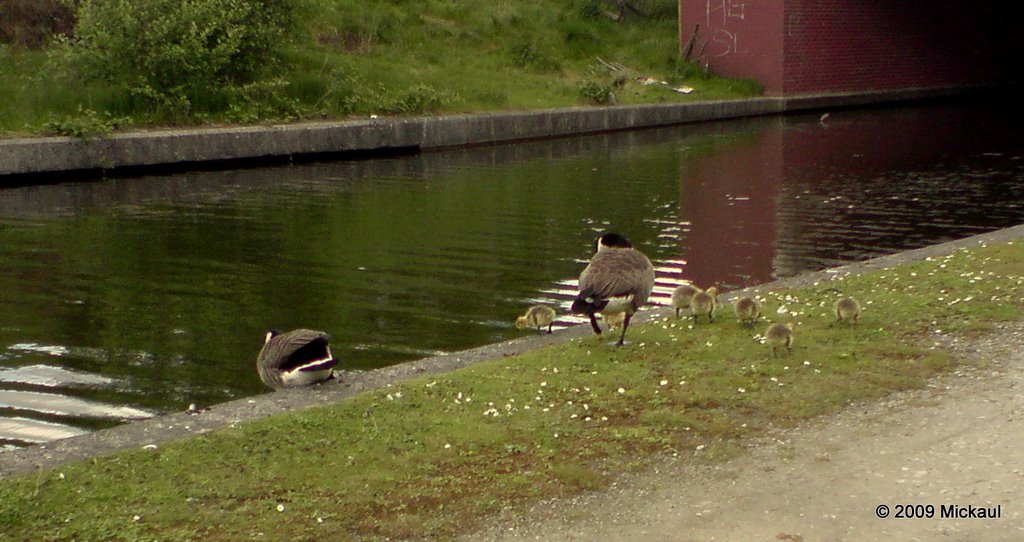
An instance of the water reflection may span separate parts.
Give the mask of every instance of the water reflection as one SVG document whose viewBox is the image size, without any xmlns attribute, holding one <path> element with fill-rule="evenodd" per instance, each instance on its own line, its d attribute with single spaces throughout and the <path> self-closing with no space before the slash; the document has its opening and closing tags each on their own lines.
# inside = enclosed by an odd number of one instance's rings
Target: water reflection
<svg viewBox="0 0 1024 542">
<path fill-rule="evenodd" d="M 559 326 L 581 321 L 564 313 L 596 234 L 609 228 L 623 232 L 655 261 L 658 278 L 653 302 L 662 303 L 681 280 L 732 288 L 1022 222 L 1021 135 L 1001 106 L 944 106 L 833 112 L 825 125 L 814 115 L 757 119 L 372 160 L 0 189 L 0 444 L 41 441 L 135 417 L 264 392 L 252 364 L 266 328 L 315 327 L 333 334 L 334 351 L 348 368 L 374 367 L 517 336 L 513 320 L 530 303 L 545 302 L 560 306 Z"/>
</svg>

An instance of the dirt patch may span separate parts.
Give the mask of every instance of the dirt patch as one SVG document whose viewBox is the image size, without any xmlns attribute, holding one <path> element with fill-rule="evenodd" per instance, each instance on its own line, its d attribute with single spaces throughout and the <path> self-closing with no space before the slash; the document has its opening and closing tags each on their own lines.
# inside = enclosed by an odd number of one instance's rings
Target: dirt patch
<svg viewBox="0 0 1024 542">
<path fill-rule="evenodd" d="M 992 333 L 969 339 L 935 336 L 935 348 L 944 348 L 963 361 L 961 368 L 932 380 L 926 388 L 897 394 L 877 402 L 849 406 L 845 411 L 790 430 L 778 430 L 753 444 L 743 457 L 713 466 L 701 466 L 675 458 L 664 458 L 646 471 L 620 479 L 610 490 L 588 494 L 577 498 L 539 503 L 524 515 L 497 517 L 486 530 L 464 537 L 476 541 L 751 541 L 939 540 L 948 541 L 1024 541 L 1024 432 L 1020 431 L 1024 407 L 1024 323 L 1000 324 Z M 999 519 L 941 517 L 943 505 L 966 511 L 971 507 L 999 511 Z M 896 519 L 900 505 L 924 505 L 916 510 L 934 517 Z M 875 514 L 880 505 L 888 506 L 889 516 L 883 520 Z"/>
</svg>

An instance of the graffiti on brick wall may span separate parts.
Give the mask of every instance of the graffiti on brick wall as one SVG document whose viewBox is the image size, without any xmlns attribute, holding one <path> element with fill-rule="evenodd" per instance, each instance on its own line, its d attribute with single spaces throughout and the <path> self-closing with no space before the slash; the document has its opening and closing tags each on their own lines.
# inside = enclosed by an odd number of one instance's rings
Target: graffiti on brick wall
<svg viewBox="0 0 1024 542">
<path fill-rule="evenodd" d="M 706 27 L 711 32 L 702 48 L 704 52 L 703 56 L 720 57 L 740 52 L 739 27 L 746 17 L 746 13 L 749 6 L 749 0 L 706 0 Z"/>
</svg>

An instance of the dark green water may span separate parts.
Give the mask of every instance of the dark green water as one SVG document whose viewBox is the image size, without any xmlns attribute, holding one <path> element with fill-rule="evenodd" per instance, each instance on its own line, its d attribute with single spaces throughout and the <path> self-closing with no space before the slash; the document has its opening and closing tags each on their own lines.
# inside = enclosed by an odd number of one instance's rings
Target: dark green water
<svg viewBox="0 0 1024 542">
<path fill-rule="evenodd" d="M 371 368 L 519 336 L 512 322 L 532 302 L 545 301 L 566 308 L 595 236 L 608 228 L 623 233 L 657 263 L 661 296 L 681 280 L 722 284 L 728 289 L 1024 222 L 1024 138 L 1003 105 L 943 105 L 833 112 L 824 124 L 814 115 L 738 121 L 374 160 L 172 175 L 0 189 L 0 444 L 23 444 L 119 423 L 126 419 L 265 392 L 253 362 L 267 328 L 313 327 L 333 334 L 333 350 L 347 369 Z M 562 326 L 579 321 L 562 315 Z"/>
</svg>

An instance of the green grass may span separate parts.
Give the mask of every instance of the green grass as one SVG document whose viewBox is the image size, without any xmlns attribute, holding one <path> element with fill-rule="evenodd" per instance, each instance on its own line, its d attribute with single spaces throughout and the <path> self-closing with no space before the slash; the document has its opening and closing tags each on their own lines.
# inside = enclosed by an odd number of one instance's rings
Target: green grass
<svg viewBox="0 0 1024 542">
<path fill-rule="evenodd" d="M 75 115 L 91 111 L 117 120 L 125 127 L 336 118 L 355 116 L 519 110 L 596 104 L 581 87 L 610 89 L 619 105 L 747 97 L 760 93 L 756 83 L 707 77 L 697 66 L 677 63 L 678 37 L 674 2 L 663 0 L 639 1 L 651 17 L 618 23 L 594 13 L 597 8 L 609 9 L 612 2 L 547 0 L 532 2 L 473 2 L 469 0 L 425 0 L 419 3 L 376 0 L 315 0 L 306 16 L 305 33 L 284 53 L 285 63 L 271 74 L 287 83 L 273 99 L 263 94 L 226 103 L 223 92 L 193 97 L 193 112 L 184 118 L 157 110 L 103 83 L 73 83 L 56 64 L 47 64 L 47 51 L 23 51 L 0 46 L 0 135 L 40 134 L 59 121 L 73 129 Z M 648 77 L 698 89 L 690 95 L 678 94 L 661 85 L 642 86 L 635 77 Z M 630 72 L 609 71 L 598 59 L 625 66 Z"/>
<path fill-rule="evenodd" d="M 738 325 L 726 306 L 712 324 L 665 318 L 629 329 L 630 345 L 613 349 L 607 337 L 589 337 L 442 375 L 417 378 L 326 407 L 259 420 L 149 450 L 137 450 L 0 481 L 0 523 L 7 540 L 281 540 L 446 539 L 477 525 L 488 513 L 607 486 L 617 472 L 643 467 L 651 457 L 674 453 L 704 463 L 740 454 L 746 439 L 772 427 L 787 426 L 899 390 L 920 387 L 931 376 L 959 363 L 933 344 L 935 333 L 981 334 L 994 322 L 1019 319 L 1024 305 L 1024 245 L 1011 243 L 958 251 L 944 257 L 857 276 L 837 276 L 809 287 L 768 293 L 763 297 L 769 320 L 795 322 L 795 351 L 775 357 L 757 338 L 768 324 L 763 320 L 752 329 Z M 859 325 L 834 324 L 830 306 L 839 295 L 855 295 L 865 307 Z"/>
</svg>

